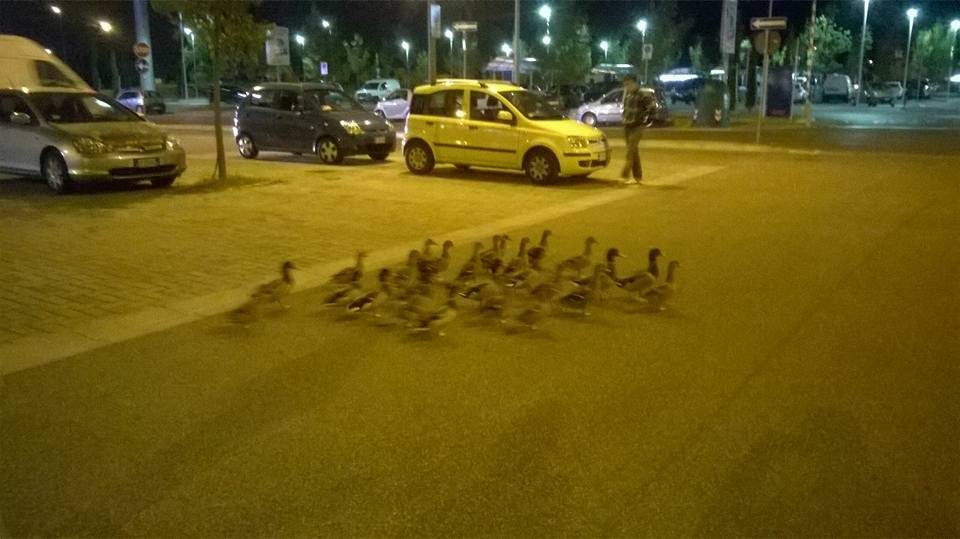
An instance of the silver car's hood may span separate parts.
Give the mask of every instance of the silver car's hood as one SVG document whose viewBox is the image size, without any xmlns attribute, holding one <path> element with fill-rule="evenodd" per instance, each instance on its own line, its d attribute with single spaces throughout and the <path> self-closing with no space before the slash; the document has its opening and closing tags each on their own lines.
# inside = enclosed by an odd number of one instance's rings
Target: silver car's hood
<svg viewBox="0 0 960 539">
<path fill-rule="evenodd" d="M 97 122 L 85 123 L 53 124 L 53 127 L 67 134 L 78 137 L 84 136 L 93 138 L 112 146 L 120 146 L 132 144 L 164 144 L 165 134 L 160 128 L 153 124 L 141 121 L 131 122 L 124 122 Z"/>
</svg>

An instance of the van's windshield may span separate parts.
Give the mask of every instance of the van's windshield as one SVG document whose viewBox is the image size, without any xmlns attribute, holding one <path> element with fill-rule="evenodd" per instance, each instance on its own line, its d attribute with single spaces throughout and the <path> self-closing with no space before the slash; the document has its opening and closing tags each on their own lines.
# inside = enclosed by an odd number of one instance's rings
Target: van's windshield
<svg viewBox="0 0 960 539">
<path fill-rule="evenodd" d="M 72 93 L 41 92 L 29 94 L 29 99 L 48 122 L 57 123 L 115 122 L 120 121 L 128 122 L 141 121 L 140 117 L 126 108 L 117 104 L 104 96 L 94 94 Z"/>
</svg>

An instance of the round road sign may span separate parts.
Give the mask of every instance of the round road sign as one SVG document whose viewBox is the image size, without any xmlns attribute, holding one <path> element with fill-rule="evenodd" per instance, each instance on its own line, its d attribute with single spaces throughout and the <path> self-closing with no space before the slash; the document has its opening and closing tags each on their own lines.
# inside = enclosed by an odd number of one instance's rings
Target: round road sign
<svg viewBox="0 0 960 539">
<path fill-rule="evenodd" d="M 137 59 L 135 66 L 137 71 L 141 74 L 145 74 L 149 69 L 149 62 L 144 59 Z"/>
<path fill-rule="evenodd" d="M 133 50 L 134 54 L 139 58 L 146 58 L 150 56 L 151 51 L 150 47 L 147 43 L 143 42 L 139 42 L 133 45 Z"/>
<path fill-rule="evenodd" d="M 779 32 L 775 31 L 769 31 L 769 45 L 767 53 L 771 55 L 777 52 L 781 44 L 781 37 Z M 754 49 L 758 54 L 764 54 L 765 31 L 758 31 L 753 34 L 752 38 Z"/>
</svg>

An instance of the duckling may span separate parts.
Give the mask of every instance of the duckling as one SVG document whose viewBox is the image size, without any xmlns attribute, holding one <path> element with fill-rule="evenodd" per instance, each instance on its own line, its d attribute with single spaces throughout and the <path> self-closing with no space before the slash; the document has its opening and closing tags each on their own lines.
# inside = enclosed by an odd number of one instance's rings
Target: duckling
<svg viewBox="0 0 960 539">
<path fill-rule="evenodd" d="M 377 290 L 371 291 L 364 294 L 351 301 L 347 306 L 347 311 L 352 313 L 367 312 L 374 310 L 376 306 L 378 298 L 382 295 L 386 297 L 390 296 L 391 291 L 389 281 L 391 274 L 389 269 L 383 267 L 378 274 L 379 286 Z"/>
<path fill-rule="evenodd" d="M 660 311 L 665 309 L 664 304 L 675 295 L 676 289 L 676 270 L 680 265 L 679 261 L 673 260 L 668 265 L 666 281 L 642 293 L 642 297 L 653 307 Z"/>
<path fill-rule="evenodd" d="M 333 275 L 328 283 L 329 284 L 349 284 L 358 282 L 363 277 L 363 261 L 367 255 L 364 251 L 359 251 L 356 256 L 356 265 L 349 267 L 343 269 Z"/>
<path fill-rule="evenodd" d="M 641 295 L 656 284 L 659 273 L 658 261 L 662 254 L 659 248 L 652 248 L 648 253 L 648 265 L 647 269 L 636 272 L 635 274 L 617 281 L 617 285 L 626 290 L 633 292 L 637 292 Z"/>
<path fill-rule="evenodd" d="M 281 278 L 260 285 L 245 303 L 230 313 L 231 318 L 238 322 L 249 321 L 259 316 L 260 307 L 269 303 L 276 303 L 285 308 L 289 307 L 283 304 L 281 300 L 292 292 L 295 282 L 292 271 L 299 268 L 291 261 L 285 261 L 281 266 Z"/>
<path fill-rule="evenodd" d="M 578 277 L 582 275 L 582 271 L 590 266 L 591 262 L 593 245 L 598 243 L 594 237 L 590 236 L 585 240 L 585 248 L 583 254 L 565 260 L 557 266 L 557 273 L 560 274 L 567 270 L 576 271 Z"/>
<path fill-rule="evenodd" d="M 550 229 L 545 229 L 542 233 L 539 245 L 528 250 L 527 254 L 529 263 L 532 267 L 534 264 L 534 260 L 542 261 L 546 256 L 547 252 L 548 240 L 552 233 Z"/>
<path fill-rule="evenodd" d="M 587 284 L 560 298 L 560 304 L 566 312 L 575 311 L 587 316 L 586 308 L 596 295 L 600 280 L 605 270 L 605 265 L 601 264 L 597 264 L 594 268 L 593 279 Z"/>
<path fill-rule="evenodd" d="M 506 266 L 504 272 L 505 275 L 509 275 L 517 273 L 524 270 L 528 267 L 527 247 L 530 242 L 529 237 L 523 237 L 520 242 L 519 249 L 517 256 L 510 261 Z"/>
</svg>

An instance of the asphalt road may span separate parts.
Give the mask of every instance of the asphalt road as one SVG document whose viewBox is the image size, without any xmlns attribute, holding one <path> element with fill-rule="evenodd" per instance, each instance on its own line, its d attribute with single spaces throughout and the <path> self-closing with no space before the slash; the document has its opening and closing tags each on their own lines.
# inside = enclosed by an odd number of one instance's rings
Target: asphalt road
<svg viewBox="0 0 960 539">
<path fill-rule="evenodd" d="M 816 144 L 794 153 L 732 144 L 699 149 L 646 142 L 646 186 L 617 188 L 610 169 L 593 180 L 537 189 L 513 174 L 445 169 L 430 177 L 412 177 L 399 162 L 365 166 L 362 158 L 336 168 L 274 154 L 252 164 L 230 158 L 237 174 L 274 181 L 209 192 L 174 185 L 177 209 L 197 232 L 181 239 L 208 248 L 184 251 L 182 264 L 232 246 L 227 235 L 211 242 L 212 229 L 230 230 L 255 208 L 265 243 L 248 246 L 246 257 L 257 258 L 288 237 L 323 251 L 313 269 L 367 247 L 373 264 L 400 262 L 398 254 L 427 237 L 456 239 L 454 267 L 466 260 L 469 242 L 505 230 L 515 239 L 552 228 L 551 262 L 578 253 L 587 234 L 626 253 L 622 268 L 637 269 L 651 246 L 680 261 L 678 295 L 664 313 L 639 312 L 631 302 L 613 294 L 586 316 L 552 316 L 536 332 L 511 335 L 463 302 L 446 338 L 420 339 L 321 307 L 322 291 L 306 287 L 290 299 L 291 307 L 248 327 L 233 326 L 222 316 L 205 317 L 7 374 L 0 403 L 0 515 L 10 536 L 301 536 L 937 536 L 960 535 L 958 341 L 960 196 L 954 154 L 928 155 L 940 132 L 914 131 L 903 153 L 835 151 Z M 129 227 L 170 197 L 107 191 L 81 195 L 86 222 L 59 215 L 61 233 Z M 30 226 L 44 225 L 43 191 L 17 187 L 0 198 L 5 215 L 29 215 Z M 208 142 L 185 131 L 195 181 L 209 170 Z M 890 133 L 859 131 L 866 147 L 886 147 Z M 328 214 L 333 231 L 319 228 L 300 213 Z M 28 220 L 6 218 L 6 231 Z"/>
</svg>

